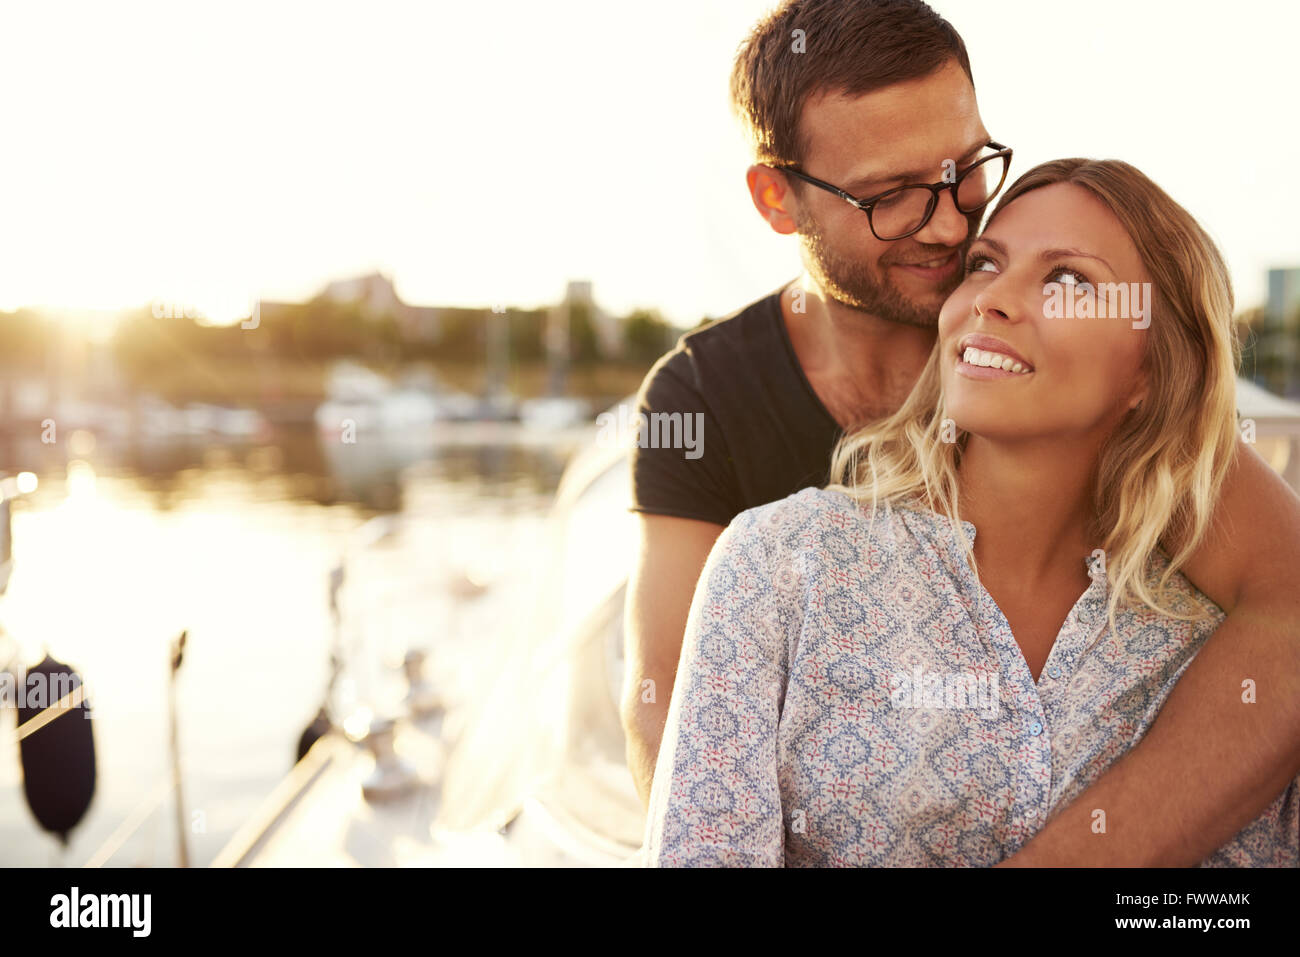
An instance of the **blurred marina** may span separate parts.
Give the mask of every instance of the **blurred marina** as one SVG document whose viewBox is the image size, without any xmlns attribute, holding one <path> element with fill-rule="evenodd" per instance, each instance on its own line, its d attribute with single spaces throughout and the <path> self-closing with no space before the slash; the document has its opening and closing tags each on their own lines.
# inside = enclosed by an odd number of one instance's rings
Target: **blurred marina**
<svg viewBox="0 0 1300 957">
<path fill-rule="evenodd" d="M 586 430 L 538 432 L 519 423 L 449 423 L 447 432 L 384 438 L 365 432 L 355 444 L 333 442 L 310 428 L 278 432 L 262 443 L 181 435 L 141 447 L 75 433 L 58 450 L 79 455 L 61 464 L 52 449 L 11 442 L 5 456 L 34 464 L 40 486 L 15 504 L 13 573 L 0 607 L 0 667 L 20 661 L 29 668 L 47 652 L 85 676 L 92 701 L 99 777 L 95 798 L 65 847 L 41 831 L 25 803 L 17 748 L 7 744 L 0 766 L 0 864 L 80 866 L 94 859 L 111 866 L 176 864 L 177 848 L 168 742 L 168 645 L 182 629 L 189 631 L 187 659 L 177 681 L 190 863 L 206 865 L 292 766 L 299 736 L 319 707 L 328 676 L 331 624 L 326 598 L 329 572 L 355 540 L 356 529 L 376 516 L 403 516 L 413 530 L 397 576 L 365 550 L 349 557 L 345 635 L 351 646 L 378 649 L 407 644 L 443 654 L 485 650 L 514 610 L 507 584 L 547 560 L 537 550 L 541 526 L 567 456 Z M 100 851 L 129 819 L 135 826 L 105 858 Z M 13 729 L 15 708 L 0 708 L 0 728 Z M 367 662 L 348 661 L 349 675 L 369 673 Z"/>
<path fill-rule="evenodd" d="M 620 865 L 635 859 L 643 814 L 627 770 L 617 705 L 622 680 L 623 600 L 634 531 L 626 448 L 600 438 L 596 399 L 561 395 L 519 404 L 501 390 L 474 398 L 417 369 L 389 376 L 355 362 L 333 364 L 324 395 L 310 415 L 286 424 L 256 410 L 144 400 L 127 409 L 90 402 L 58 409 L 56 441 L 42 441 L 42 423 L 0 434 L 0 468 L 10 474 L 4 505 L 12 509 L 13 557 L 0 607 L 0 664 L 13 672 L 64 662 L 85 680 L 93 714 L 92 797 L 62 842 L 38 825 L 36 757 L 0 758 L 0 864 L 65 866 Z M 1238 387 L 1242 434 L 1293 487 L 1300 488 L 1300 406 L 1242 379 Z M 4 707 L 0 729 L 17 724 Z"/>
</svg>

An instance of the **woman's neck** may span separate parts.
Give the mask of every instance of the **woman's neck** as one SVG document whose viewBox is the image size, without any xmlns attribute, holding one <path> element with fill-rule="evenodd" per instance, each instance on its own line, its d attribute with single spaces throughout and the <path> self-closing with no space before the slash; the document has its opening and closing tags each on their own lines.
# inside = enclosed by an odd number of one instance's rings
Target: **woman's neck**
<svg viewBox="0 0 1300 957">
<path fill-rule="evenodd" d="M 982 578 L 987 575 L 1003 581 L 1014 580 L 1028 586 L 1067 574 L 1076 579 L 1083 570 L 1082 559 L 1098 546 L 1092 519 L 1092 483 L 1096 450 L 1075 442 L 1059 440 L 1018 443 L 1001 443 L 971 435 L 963 453 L 958 476 L 961 518 L 974 524 L 977 530 L 974 553 Z"/>
</svg>

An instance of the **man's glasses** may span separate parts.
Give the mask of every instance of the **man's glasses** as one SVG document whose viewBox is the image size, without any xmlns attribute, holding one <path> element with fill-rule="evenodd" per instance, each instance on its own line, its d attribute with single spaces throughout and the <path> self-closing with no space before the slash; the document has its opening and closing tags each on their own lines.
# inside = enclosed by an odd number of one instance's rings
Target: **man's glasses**
<svg viewBox="0 0 1300 957">
<path fill-rule="evenodd" d="M 991 140 L 984 149 L 995 151 L 978 157 L 972 164 L 956 174 L 954 181 L 923 185 L 908 185 L 896 187 L 866 199 L 859 199 L 831 184 L 811 176 L 794 166 L 773 167 L 836 195 L 867 214 L 869 225 L 876 238 L 883 241 L 902 239 L 919 231 L 927 224 L 937 207 L 943 190 L 951 190 L 956 208 L 965 215 L 982 210 L 997 194 L 1005 181 L 1013 150 Z"/>
</svg>

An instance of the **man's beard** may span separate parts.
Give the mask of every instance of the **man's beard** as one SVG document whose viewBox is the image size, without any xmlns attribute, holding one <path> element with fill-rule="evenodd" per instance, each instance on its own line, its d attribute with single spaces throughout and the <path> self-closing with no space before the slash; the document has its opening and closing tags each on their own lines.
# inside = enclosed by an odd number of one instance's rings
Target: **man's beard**
<svg viewBox="0 0 1300 957">
<path fill-rule="evenodd" d="M 830 248 L 817 223 L 800 209 L 796 215 L 796 225 L 807 252 L 806 267 L 825 295 L 846 306 L 890 322 L 931 329 L 936 328 L 942 300 L 932 306 L 926 306 L 906 297 L 886 276 L 877 276 L 868 263 L 842 256 Z M 977 215 L 972 220 L 966 241 L 958 248 L 942 246 L 920 247 L 915 257 L 937 259 L 957 252 L 959 264 L 963 262 L 977 227 Z M 963 270 L 959 267 L 951 276 L 935 287 L 935 291 L 945 299 L 964 279 Z"/>
</svg>

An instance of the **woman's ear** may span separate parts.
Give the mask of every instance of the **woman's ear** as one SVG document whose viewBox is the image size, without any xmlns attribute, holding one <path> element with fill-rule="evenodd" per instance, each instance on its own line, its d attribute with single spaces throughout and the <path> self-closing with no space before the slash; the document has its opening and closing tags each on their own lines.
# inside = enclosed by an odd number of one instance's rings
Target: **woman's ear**
<svg viewBox="0 0 1300 957">
<path fill-rule="evenodd" d="M 1148 397 L 1149 391 L 1149 378 L 1145 368 L 1140 375 L 1140 379 L 1130 398 L 1128 407 L 1130 411 L 1138 409 Z"/>
</svg>

